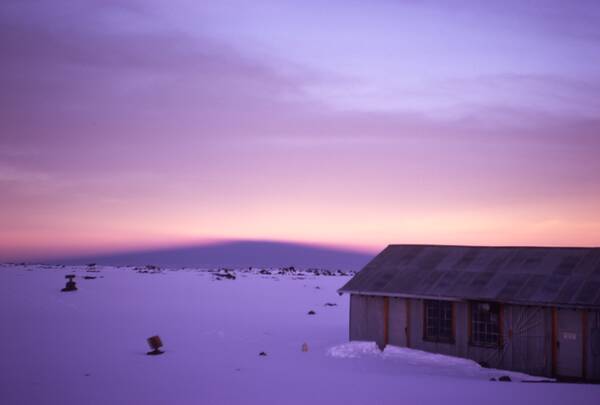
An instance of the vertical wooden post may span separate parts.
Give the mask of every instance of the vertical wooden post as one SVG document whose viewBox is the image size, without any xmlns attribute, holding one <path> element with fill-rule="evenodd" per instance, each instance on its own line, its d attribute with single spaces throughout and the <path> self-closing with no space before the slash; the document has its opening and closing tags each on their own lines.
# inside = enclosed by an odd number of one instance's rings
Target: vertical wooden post
<svg viewBox="0 0 600 405">
<path fill-rule="evenodd" d="M 406 347 L 410 349 L 410 334 L 411 328 L 410 330 L 411 320 L 411 301 L 410 297 L 405 299 L 406 303 L 406 325 L 405 329 L 406 337 Z"/>
<path fill-rule="evenodd" d="M 456 312 L 457 314 L 456 308 L 457 304 L 456 302 L 452 302 L 451 305 L 451 312 L 452 332 L 452 341 L 455 342 L 456 340 Z"/>
<path fill-rule="evenodd" d="M 556 307 L 552 307 L 551 335 L 551 342 L 552 364 L 552 376 L 557 376 L 557 359 L 558 355 L 557 346 L 558 343 L 557 338 L 557 311 Z"/>
<path fill-rule="evenodd" d="M 584 309 L 582 312 L 582 373 L 583 379 L 587 379 L 587 355 L 588 349 L 587 351 L 588 339 L 588 312 Z"/>
<path fill-rule="evenodd" d="M 383 299 L 384 321 L 383 330 L 384 337 L 383 335 L 383 347 L 387 346 L 389 342 L 389 297 L 385 296 Z"/>
<path fill-rule="evenodd" d="M 349 298 L 349 324 L 348 333 L 349 341 L 352 341 L 352 328 L 353 308 L 353 294 L 348 294 Z"/>
<path fill-rule="evenodd" d="M 472 344 L 472 308 L 473 302 L 471 301 L 467 301 L 466 306 L 467 304 L 467 338 L 468 344 Z"/>
<path fill-rule="evenodd" d="M 503 333 L 505 328 L 504 327 L 504 304 L 501 303 L 497 305 L 499 305 L 498 324 L 498 330 L 499 336 L 498 347 L 501 351 L 502 350 L 504 345 Z"/>
<path fill-rule="evenodd" d="M 426 340 L 427 334 L 427 300 L 422 299 L 421 301 L 420 299 L 421 307 L 421 318 L 422 340 Z"/>
</svg>

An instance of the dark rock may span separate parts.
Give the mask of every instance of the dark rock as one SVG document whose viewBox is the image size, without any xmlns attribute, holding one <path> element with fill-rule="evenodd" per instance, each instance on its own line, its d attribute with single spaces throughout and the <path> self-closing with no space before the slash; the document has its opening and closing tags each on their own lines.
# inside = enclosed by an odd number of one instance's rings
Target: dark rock
<svg viewBox="0 0 600 405">
<path fill-rule="evenodd" d="M 74 282 L 75 275 L 66 275 L 65 278 L 68 279 L 66 285 L 61 291 L 65 292 L 76 291 L 77 291 L 77 289 L 75 281 Z"/>
<path fill-rule="evenodd" d="M 328 302 L 323 305 L 327 306 L 331 306 L 329 307 L 337 306 L 337 304 L 335 303 Z"/>
<path fill-rule="evenodd" d="M 162 351 L 158 349 L 163 346 L 163 345 L 162 341 L 158 335 L 156 335 L 147 339 L 148 344 L 152 350 L 146 353 L 148 355 L 159 355 L 165 353 Z"/>
<path fill-rule="evenodd" d="M 313 310 L 310 310 L 308 313 L 308 315 L 314 315 L 317 313 Z"/>
<path fill-rule="evenodd" d="M 94 276 L 84 276 L 84 279 L 88 280 L 92 280 L 97 278 Z"/>
<path fill-rule="evenodd" d="M 260 352 L 259 355 L 260 356 L 267 356 L 267 353 L 263 351 L 264 352 Z"/>
<path fill-rule="evenodd" d="M 224 272 L 226 273 L 216 273 L 213 275 L 219 279 L 223 278 L 233 280 L 237 279 L 235 275 L 228 272 Z"/>
<path fill-rule="evenodd" d="M 497 381 L 496 378 L 492 378 L 494 377 L 490 378 L 490 381 Z"/>
<path fill-rule="evenodd" d="M 499 376 L 498 381 L 506 382 L 510 382 L 512 381 L 510 377 L 505 375 L 500 377 Z"/>
</svg>

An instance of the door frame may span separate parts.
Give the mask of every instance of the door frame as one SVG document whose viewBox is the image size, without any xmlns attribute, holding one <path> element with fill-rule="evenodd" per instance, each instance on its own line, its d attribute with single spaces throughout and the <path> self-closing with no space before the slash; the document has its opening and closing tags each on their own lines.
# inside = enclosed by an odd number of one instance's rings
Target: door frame
<svg viewBox="0 0 600 405">
<path fill-rule="evenodd" d="M 558 374 L 558 348 L 559 344 L 558 335 L 558 307 L 552 307 L 551 320 L 551 338 L 552 376 L 560 380 L 575 381 L 585 380 L 587 377 L 588 331 L 588 310 L 575 308 L 559 308 L 562 309 L 570 309 L 580 313 L 581 319 L 581 352 L 582 356 L 581 367 L 581 377 L 563 376 Z"/>
</svg>

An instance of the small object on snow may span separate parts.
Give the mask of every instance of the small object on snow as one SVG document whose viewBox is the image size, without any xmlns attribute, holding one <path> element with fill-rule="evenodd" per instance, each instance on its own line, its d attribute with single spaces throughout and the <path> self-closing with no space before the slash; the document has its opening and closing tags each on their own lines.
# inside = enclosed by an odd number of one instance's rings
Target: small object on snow
<svg viewBox="0 0 600 405">
<path fill-rule="evenodd" d="M 84 279 L 88 280 L 92 280 L 97 278 L 94 276 L 84 276 Z"/>
<path fill-rule="evenodd" d="M 235 280 L 236 278 L 235 274 L 231 273 L 230 273 L 228 269 L 223 269 L 223 272 L 221 273 L 215 273 L 214 276 L 219 280 L 223 278 L 229 279 L 231 280 Z"/>
<path fill-rule="evenodd" d="M 320 289 L 320 287 L 318 286 L 316 286 L 315 289 Z"/>
<path fill-rule="evenodd" d="M 96 268 L 96 263 L 90 263 L 88 264 L 87 265 L 87 272 L 98 272 L 98 270 Z"/>
<path fill-rule="evenodd" d="M 153 349 L 153 350 L 146 353 L 148 355 L 157 355 L 162 354 L 165 352 L 160 350 L 160 347 L 164 346 L 158 334 L 147 339 L 147 341 L 151 349 Z"/>
<path fill-rule="evenodd" d="M 310 310 L 308 313 L 308 315 L 314 315 L 317 313 L 313 310 Z"/>
<path fill-rule="evenodd" d="M 306 342 L 305 341 L 302 345 L 301 350 L 303 352 L 308 352 L 308 346 Z"/>
<path fill-rule="evenodd" d="M 337 306 L 337 304 L 335 303 L 328 302 L 323 305 L 327 306 L 331 306 L 329 307 Z"/>
<path fill-rule="evenodd" d="M 491 379 L 490 377 L 490 381 L 497 381 L 496 378 L 492 377 Z"/>
<path fill-rule="evenodd" d="M 259 353 L 259 356 L 267 356 L 267 353 L 263 351 Z"/>
<path fill-rule="evenodd" d="M 77 289 L 75 281 L 72 280 L 75 278 L 75 275 L 66 275 L 65 278 L 68 279 L 66 286 L 60 291 L 67 292 L 72 291 L 76 291 Z"/>
<path fill-rule="evenodd" d="M 510 377 L 506 375 L 500 377 L 499 376 L 498 381 L 506 382 L 510 382 L 512 381 Z"/>
</svg>

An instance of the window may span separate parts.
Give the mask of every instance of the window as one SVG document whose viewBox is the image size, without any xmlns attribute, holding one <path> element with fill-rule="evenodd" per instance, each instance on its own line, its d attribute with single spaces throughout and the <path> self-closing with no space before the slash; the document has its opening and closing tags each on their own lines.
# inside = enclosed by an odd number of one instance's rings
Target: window
<svg viewBox="0 0 600 405">
<path fill-rule="evenodd" d="M 452 302 L 431 300 L 425 300 L 424 304 L 425 306 L 425 325 L 424 336 L 425 340 L 440 342 L 454 342 L 453 325 L 453 307 Z"/>
<path fill-rule="evenodd" d="M 496 347 L 500 345 L 500 305 L 496 303 L 478 302 L 474 302 L 470 304 L 471 306 L 471 331 L 470 342 L 472 345 L 488 347 Z"/>
</svg>

